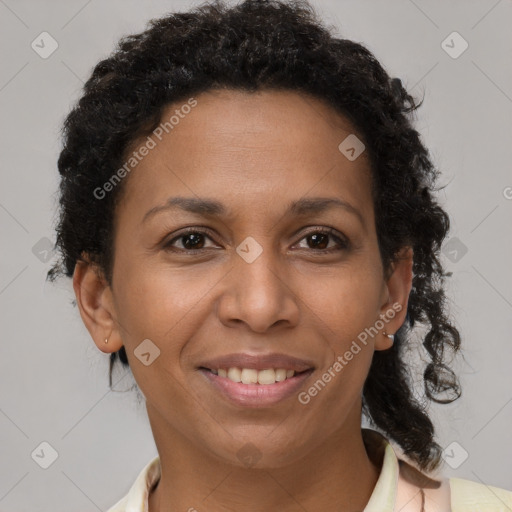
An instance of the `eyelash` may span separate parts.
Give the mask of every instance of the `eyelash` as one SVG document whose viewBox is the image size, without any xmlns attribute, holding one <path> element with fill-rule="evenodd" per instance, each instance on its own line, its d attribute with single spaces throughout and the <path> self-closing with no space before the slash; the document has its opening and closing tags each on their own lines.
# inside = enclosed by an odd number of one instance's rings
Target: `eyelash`
<svg viewBox="0 0 512 512">
<path fill-rule="evenodd" d="M 337 235 L 338 232 L 332 228 L 319 228 L 305 233 L 303 237 L 299 241 L 299 242 L 311 235 L 318 234 L 322 234 L 329 235 L 339 244 L 339 248 L 321 249 L 309 249 L 315 253 L 331 254 L 330 253 L 349 249 L 350 245 L 347 240 Z M 194 227 L 186 229 L 170 240 L 163 245 L 163 249 L 173 252 L 178 252 L 191 254 L 194 253 L 201 253 L 208 250 L 210 248 L 190 249 L 178 249 L 171 246 L 176 241 L 189 234 L 199 234 L 207 236 L 211 241 L 212 233 L 206 229 L 199 229 Z"/>
</svg>

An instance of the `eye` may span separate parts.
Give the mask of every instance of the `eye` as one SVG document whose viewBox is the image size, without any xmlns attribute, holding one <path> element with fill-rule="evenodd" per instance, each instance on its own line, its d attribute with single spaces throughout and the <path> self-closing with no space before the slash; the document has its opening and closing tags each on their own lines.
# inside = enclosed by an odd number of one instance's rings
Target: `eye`
<svg viewBox="0 0 512 512">
<path fill-rule="evenodd" d="M 180 234 L 164 244 L 163 248 L 180 252 L 182 251 L 194 252 L 192 251 L 201 252 L 204 248 L 204 238 L 208 238 L 211 239 L 207 231 L 198 230 L 197 228 L 192 228 L 181 232 Z M 173 244 L 179 240 L 184 248 L 175 248 Z"/>
<path fill-rule="evenodd" d="M 322 228 L 324 229 L 315 228 L 308 233 L 301 239 L 311 243 L 314 247 L 306 247 L 316 252 L 327 253 L 343 250 L 349 248 L 349 242 L 343 237 L 339 235 L 337 231 L 331 228 Z M 177 236 L 165 243 L 163 249 L 179 252 L 200 252 L 209 248 L 204 246 L 206 238 L 212 240 L 209 231 L 195 228 L 191 228 L 183 231 Z M 329 244 L 329 238 L 336 242 L 334 247 L 328 248 Z M 175 247 L 175 242 L 180 242 L 182 247 Z"/>
<path fill-rule="evenodd" d="M 349 245 L 348 241 L 343 237 L 338 235 L 337 231 L 331 228 L 320 229 L 316 228 L 307 233 L 301 240 L 311 241 L 312 246 L 312 250 L 324 253 L 329 253 L 346 249 L 348 249 Z M 329 244 L 329 238 L 332 238 L 336 243 L 334 247 L 326 250 Z"/>
</svg>

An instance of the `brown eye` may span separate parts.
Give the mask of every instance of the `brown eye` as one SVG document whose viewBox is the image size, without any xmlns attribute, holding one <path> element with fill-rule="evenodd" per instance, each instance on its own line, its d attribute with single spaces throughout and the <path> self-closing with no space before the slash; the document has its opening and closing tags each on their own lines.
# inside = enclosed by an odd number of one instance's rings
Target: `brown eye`
<svg viewBox="0 0 512 512">
<path fill-rule="evenodd" d="M 186 250 L 193 249 L 199 249 L 203 248 L 204 242 L 204 235 L 200 233 L 188 233 L 190 234 L 183 235 L 179 238 L 182 242 L 182 244 Z"/>
<path fill-rule="evenodd" d="M 211 239 L 206 232 L 195 229 L 191 229 L 182 233 L 165 243 L 163 247 L 164 249 L 175 250 L 180 252 L 187 251 L 194 252 L 194 251 L 198 252 L 209 247 L 205 247 L 205 238 Z M 175 247 L 176 242 L 180 243 L 182 247 Z"/>
<path fill-rule="evenodd" d="M 329 229 L 318 229 L 307 234 L 302 240 L 307 240 L 308 248 L 317 251 L 327 253 L 347 249 L 349 246 L 348 242 L 343 238 L 337 235 L 337 232 L 331 228 Z M 331 239 L 336 242 L 334 247 L 329 247 L 330 238 Z"/>
<path fill-rule="evenodd" d="M 301 240 L 306 240 L 307 246 L 305 249 L 309 249 L 315 252 L 324 253 L 330 253 L 336 251 L 344 250 L 349 248 L 349 243 L 344 237 L 340 236 L 336 230 L 331 228 L 327 229 L 315 229 L 306 234 Z M 213 240 L 208 232 L 200 230 L 196 228 L 192 228 L 182 232 L 164 244 L 163 249 L 171 251 L 188 253 L 199 252 L 209 249 L 205 244 L 206 239 Z M 331 242 L 335 242 L 333 246 L 329 246 Z M 181 247 L 176 247 L 177 243 L 181 244 Z"/>
</svg>

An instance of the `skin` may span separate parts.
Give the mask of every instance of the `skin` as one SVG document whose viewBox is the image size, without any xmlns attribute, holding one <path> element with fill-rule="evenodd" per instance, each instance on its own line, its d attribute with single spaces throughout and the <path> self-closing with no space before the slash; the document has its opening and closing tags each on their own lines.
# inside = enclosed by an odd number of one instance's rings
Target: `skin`
<svg viewBox="0 0 512 512">
<path fill-rule="evenodd" d="M 112 286 L 108 285 L 99 271 L 87 262 L 77 262 L 73 282 L 80 314 L 97 347 L 107 354 L 125 346 L 134 377 L 145 397 L 148 416 L 161 462 L 162 477 L 149 499 L 150 512 L 194 509 L 212 512 L 243 510 L 319 511 L 364 510 L 381 470 L 369 460 L 361 434 L 361 392 L 375 351 L 390 348 L 392 341 L 380 331 L 306 406 L 298 402 L 296 394 L 272 406 L 254 409 L 230 404 L 196 369 L 201 360 L 235 352 L 265 353 L 277 351 L 312 361 L 316 369 L 300 390 L 307 390 L 350 346 L 354 339 L 398 303 L 402 308 L 385 326 L 386 333 L 395 333 L 404 321 L 412 278 L 412 250 L 405 247 L 388 275 L 384 272 L 378 248 L 371 191 L 371 174 L 366 152 L 351 162 L 337 148 L 348 135 L 356 132 L 349 122 L 320 100 L 288 91 L 267 91 L 254 94 L 226 90 L 206 92 L 196 97 L 198 104 L 144 158 L 126 179 L 115 219 L 115 254 Z M 173 210 L 163 211 L 142 222 L 145 212 L 174 196 L 210 198 L 222 202 L 233 215 L 219 218 Z M 341 198 L 359 211 L 363 221 L 345 209 L 335 208 L 301 217 L 287 213 L 288 203 L 306 197 Z M 147 367 L 134 356 L 134 349 L 147 338 L 160 348 L 160 356 Z M 264 250 L 259 257 L 249 264 L 235 250 L 250 235 Z M 212 233 L 199 238 L 199 246 L 207 249 L 199 256 L 189 238 L 177 237 L 178 231 L 190 226 L 210 229 Z M 330 226 L 349 240 L 349 247 L 326 253 L 339 245 L 332 235 L 322 239 L 319 247 L 309 236 Z M 251 442 L 261 459 L 249 468 L 236 453 Z M 168 106 L 162 119 L 168 119 L 181 104 Z M 174 239 L 175 252 L 162 246 Z"/>
</svg>

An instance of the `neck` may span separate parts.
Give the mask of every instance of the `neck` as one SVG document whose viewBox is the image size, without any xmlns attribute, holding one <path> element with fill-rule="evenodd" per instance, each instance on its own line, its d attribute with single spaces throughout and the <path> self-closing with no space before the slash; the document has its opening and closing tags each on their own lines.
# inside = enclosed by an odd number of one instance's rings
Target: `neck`
<svg viewBox="0 0 512 512">
<path fill-rule="evenodd" d="M 160 456 L 161 476 L 157 486 L 149 495 L 149 512 L 162 512 L 172 510 L 222 512 L 243 510 L 249 512 L 265 510 L 278 510 L 285 512 L 307 510 L 311 512 L 332 512 L 342 510 L 363 510 L 368 502 L 378 479 L 380 469 L 370 460 L 363 440 L 359 416 L 357 422 L 351 422 L 351 429 L 346 425 L 313 449 L 303 458 L 286 467 L 260 469 L 254 468 L 242 468 L 221 462 L 203 449 L 191 444 L 187 438 L 174 431 L 159 430 L 158 420 L 163 418 L 149 414 L 151 424 Z"/>
</svg>

